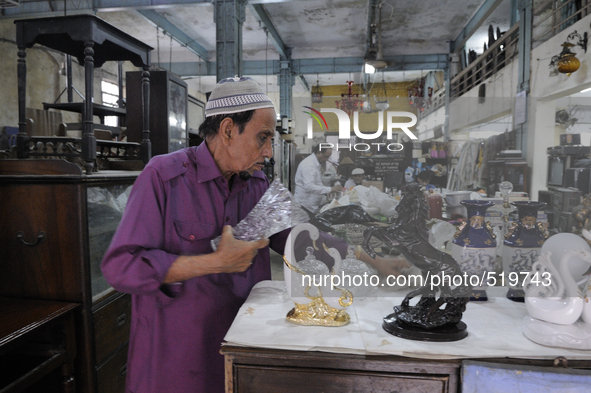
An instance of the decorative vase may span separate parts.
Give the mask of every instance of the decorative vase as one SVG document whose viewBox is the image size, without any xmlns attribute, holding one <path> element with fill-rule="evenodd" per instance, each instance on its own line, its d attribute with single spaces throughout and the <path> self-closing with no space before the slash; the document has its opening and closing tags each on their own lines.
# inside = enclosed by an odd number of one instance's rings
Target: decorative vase
<svg viewBox="0 0 591 393">
<path fill-rule="evenodd" d="M 490 280 L 489 274 L 494 272 L 495 261 L 496 257 L 496 245 L 495 236 L 492 228 L 489 222 L 485 222 L 485 215 L 488 208 L 494 205 L 492 201 L 468 200 L 459 202 L 467 208 L 467 220 L 459 229 L 454 236 L 452 243 L 452 255 L 459 264 L 461 269 L 464 274 L 462 283 L 473 287 L 470 301 L 487 301 L 486 289 Z"/>
<path fill-rule="evenodd" d="M 511 300 L 520 302 L 524 301 L 523 281 L 527 275 L 522 272 L 530 272 L 534 262 L 538 260 L 541 248 L 548 236 L 541 223 L 537 222 L 538 211 L 547 205 L 543 202 L 533 202 L 519 201 L 511 203 L 518 209 L 518 221 L 511 226 L 505 236 L 503 250 L 503 265 L 504 281 L 508 284 L 509 288 L 506 296 Z"/>
</svg>

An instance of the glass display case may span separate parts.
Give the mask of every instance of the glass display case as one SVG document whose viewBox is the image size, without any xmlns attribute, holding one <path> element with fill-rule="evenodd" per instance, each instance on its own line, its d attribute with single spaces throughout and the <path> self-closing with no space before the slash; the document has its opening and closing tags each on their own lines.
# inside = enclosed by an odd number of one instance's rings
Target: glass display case
<svg viewBox="0 0 591 393">
<path fill-rule="evenodd" d="M 109 245 L 121 219 L 132 185 L 124 183 L 122 184 L 109 184 L 101 186 L 95 186 L 87 187 L 86 191 L 87 197 L 87 209 L 89 245 L 89 258 L 91 278 L 91 294 L 94 302 L 108 294 L 113 289 L 106 281 L 101 272 L 100 267 L 102 259 Z"/>
</svg>

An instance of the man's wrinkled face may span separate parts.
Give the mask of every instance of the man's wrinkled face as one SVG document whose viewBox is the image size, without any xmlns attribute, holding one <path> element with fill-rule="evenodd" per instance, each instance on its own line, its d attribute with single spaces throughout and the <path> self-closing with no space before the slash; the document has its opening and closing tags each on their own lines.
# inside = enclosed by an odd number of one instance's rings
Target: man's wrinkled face
<svg viewBox="0 0 591 393">
<path fill-rule="evenodd" d="M 362 184 L 364 175 L 362 174 L 355 174 L 357 175 L 352 175 L 351 177 L 354 181 L 356 185 L 360 185 Z"/>
<path fill-rule="evenodd" d="M 241 178 L 248 178 L 255 170 L 262 170 L 265 164 L 265 159 L 269 159 L 273 156 L 272 139 L 274 135 L 276 123 L 276 116 L 274 108 L 263 108 L 255 111 L 250 121 L 245 125 L 243 133 L 240 134 L 237 126 L 234 126 L 235 130 L 232 133 L 232 140 L 228 147 L 228 150 L 231 162 L 227 163 L 233 172 L 240 174 Z"/>
</svg>

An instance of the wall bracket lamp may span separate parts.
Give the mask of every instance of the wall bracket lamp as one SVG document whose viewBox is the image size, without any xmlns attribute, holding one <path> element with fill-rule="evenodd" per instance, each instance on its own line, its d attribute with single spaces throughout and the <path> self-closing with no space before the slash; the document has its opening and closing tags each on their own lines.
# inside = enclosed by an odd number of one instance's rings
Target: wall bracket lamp
<svg viewBox="0 0 591 393">
<path fill-rule="evenodd" d="M 580 61 L 577 59 L 575 54 L 569 49 L 575 46 L 580 46 L 586 54 L 588 41 L 588 33 L 586 32 L 581 36 L 576 30 L 567 36 L 567 40 L 561 45 L 563 49 L 560 54 L 552 57 L 549 65 L 552 70 L 551 75 L 557 71 L 558 72 L 563 73 L 569 76 L 574 72 L 578 70 L 580 66 Z M 573 43 L 569 41 L 575 41 Z"/>
</svg>

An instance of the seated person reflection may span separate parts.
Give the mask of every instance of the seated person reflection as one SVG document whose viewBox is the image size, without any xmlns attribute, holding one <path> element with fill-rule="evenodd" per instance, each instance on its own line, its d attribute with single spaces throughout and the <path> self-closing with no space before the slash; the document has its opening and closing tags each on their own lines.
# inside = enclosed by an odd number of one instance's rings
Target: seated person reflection
<svg viewBox="0 0 591 393">
<path fill-rule="evenodd" d="M 364 177 L 364 175 L 365 171 L 361 168 L 356 168 L 352 170 L 350 178 L 349 178 L 345 184 L 344 188 L 349 188 L 357 186 L 362 184 Z"/>
<path fill-rule="evenodd" d="M 326 194 L 342 191 L 343 187 L 339 184 L 332 186 L 325 186 L 322 181 L 323 174 L 321 169 L 332 155 L 332 149 L 320 149 L 320 144 L 312 148 L 312 153 L 301 162 L 297 169 L 295 177 L 295 188 L 294 197 L 297 202 L 312 213 L 317 214 Z"/>
<path fill-rule="evenodd" d="M 432 177 L 433 172 L 429 170 L 424 170 L 426 171 L 423 171 L 418 174 L 416 179 L 418 183 L 425 187 L 426 191 L 430 192 L 434 191 L 436 187 L 434 185 L 430 184 L 429 183 Z"/>
</svg>

